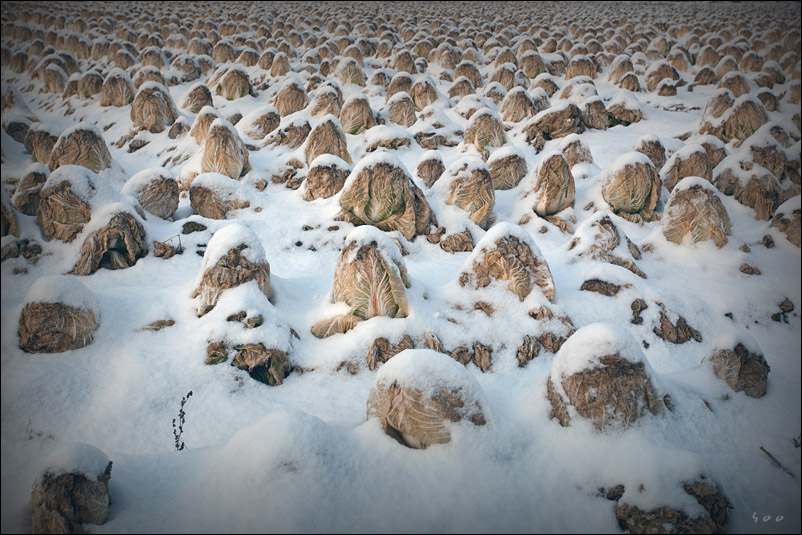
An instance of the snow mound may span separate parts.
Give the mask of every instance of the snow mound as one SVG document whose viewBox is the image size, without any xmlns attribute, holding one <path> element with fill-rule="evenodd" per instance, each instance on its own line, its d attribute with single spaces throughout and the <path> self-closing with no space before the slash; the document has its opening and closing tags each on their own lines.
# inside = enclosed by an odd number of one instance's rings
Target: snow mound
<svg viewBox="0 0 802 535">
<path fill-rule="evenodd" d="M 720 335 L 711 342 L 707 354 L 712 354 L 722 350 L 732 351 L 735 347 L 740 344 L 751 353 L 763 355 L 763 352 L 760 346 L 753 336 L 746 332 L 740 331 L 733 331 Z"/>
<path fill-rule="evenodd" d="M 109 458 L 105 453 L 96 447 L 85 443 L 70 443 L 58 447 L 49 454 L 40 472 L 41 477 L 48 475 L 57 476 L 63 474 L 80 474 L 90 481 L 97 481 L 98 477 L 104 474 L 109 464 Z"/>
<path fill-rule="evenodd" d="M 200 271 L 201 276 L 208 269 L 214 266 L 230 250 L 244 244 L 246 247 L 241 254 L 249 261 L 255 264 L 262 264 L 267 262 L 264 249 L 257 235 L 248 227 L 239 223 L 232 223 L 216 231 L 208 243 Z"/>
<path fill-rule="evenodd" d="M 40 476 L 51 475 L 55 476 L 74 473 L 80 474 L 90 481 L 97 481 L 98 477 L 104 474 L 109 464 L 109 459 L 107 455 L 95 446 L 83 443 L 71 443 L 60 446 L 49 454 L 40 472 Z"/>
<path fill-rule="evenodd" d="M 447 355 L 428 349 L 407 349 L 393 357 L 378 370 L 375 381 L 376 385 L 389 385 L 396 383 L 402 387 L 409 387 L 419 391 L 426 396 L 433 396 L 442 390 L 461 390 L 466 399 L 478 400 L 480 406 L 487 407 L 483 391 L 478 383 L 464 366 Z"/>
<path fill-rule="evenodd" d="M 86 310 L 96 310 L 97 302 L 94 294 L 77 277 L 60 275 L 42 276 L 35 281 L 26 294 L 23 304 L 42 303 L 61 303 L 76 308 Z"/>
<path fill-rule="evenodd" d="M 381 255 L 386 255 L 389 260 L 388 267 L 397 269 L 397 265 L 404 266 L 405 264 L 400 249 L 391 239 L 386 233 L 375 227 L 370 225 L 361 225 L 354 228 L 347 236 L 343 246 L 343 251 L 353 245 L 354 246 L 349 255 L 342 260 L 347 263 L 353 262 L 356 258 L 358 252 L 361 247 L 375 242 Z"/>
<path fill-rule="evenodd" d="M 609 323 L 592 323 L 577 330 L 561 347 L 552 364 L 551 376 L 556 387 L 562 378 L 587 370 L 597 369 L 602 366 L 600 359 L 605 356 L 617 354 L 621 358 L 632 364 L 643 363 L 647 376 L 651 376 L 651 369 L 637 341 L 625 328 Z"/>
<path fill-rule="evenodd" d="M 350 165 L 342 159 L 332 154 L 325 153 L 318 156 L 310 163 L 309 168 L 318 167 L 335 167 L 351 171 L 351 165 Z"/>
<path fill-rule="evenodd" d="M 212 172 L 199 174 L 192 182 L 191 188 L 206 188 L 212 190 L 223 199 L 231 199 L 244 200 L 248 198 L 249 191 L 245 185 L 240 182 L 220 173 Z"/>
<path fill-rule="evenodd" d="M 42 186 L 42 191 L 56 186 L 66 181 L 70 186 L 70 191 L 83 201 L 89 203 L 95 194 L 100 178 L 97 174 L 85 167 L 77 165 L 65 165 L 51 172 L 47 180 Z"/>
<path fill-rule="evenodd" d="M 122 195 L 130 195 L 135 196 L 153 181 L 170 179 L 174 178 L 170 171 L 162 167 L 151 167 L 142 170 L 135 174 L 126 182 L 121 191 Z"/>
</svg>

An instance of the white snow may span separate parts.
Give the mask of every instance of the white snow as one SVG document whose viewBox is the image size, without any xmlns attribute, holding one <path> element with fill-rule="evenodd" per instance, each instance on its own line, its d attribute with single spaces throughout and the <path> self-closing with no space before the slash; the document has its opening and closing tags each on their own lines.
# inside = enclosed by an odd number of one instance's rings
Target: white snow
<svg viewBox="0 0 802 535">
<path fill-rule="evenodd" d="M 96 231 L 106 226 L 113 217 L 123 213 L 131 215 L 139 224 L 144 224 L 142 217 L 138 214 L 136 209 L 138 206 L 136 200 L 130 197 L 121 197 L 117 201 L 109 200 L 101 204 L 96 203 L 99 207 L 93 208 L 91 220 L 84 225 L 80 234 L 78 234 L 75 240 L 80 243 L 83 243 L 84 239 Z M 149 243 L 149 239 L 147 231 L 144 238 L 145 244 Z"/>
<path fill-rule="evenodd" d="M 418 161 L 421 162 L 433 160 L 434 161 L 438 161 L 442 162 L 442 157 L 437 150 L 428 150 L 422 154 Z"/>
<path fill-rule="evenodd" d="M 645 73 L 647 77 L 651 74 L 661 69 L 666 67 L 671 68 L 671 65 L 667 61 L 663 60 L 658 60 L 660 61 L 655 61 L 650 64 Z"/>
<path fill-rule="evenodd" d="M 50 173 L 49 168 L 45 164 L 37 162 L 32 164 L 24 169 L 21 175 L 24 177 L 32 173 L 38 173 L 42 174 L 46 177 L 48 177 Z"/>
<path fill-rule="evenodd" d="M 542 156 L 538 161 L 537 165 L 522 179 L 519 185 L 520 187 L 520 191 L 523 192 L 523 197 L 526 197 L 534 193 L 538 196 L 534 203 L 536 205 L 540 197 L 544 192 L 534 192 L 534 188 L 537 182 L 541 167 L 542 164 L 554 156 L 565 159 L 562 152 L 558 150 L 552 150 L 542 154 Z M 532 203 L 528 203 L 527 206 L 532 206 Z"/>
<path fill-rule="evenodd" d="M 128 73 L 119 67 L 113 67 L 106 75 L 106 81 L 110 78 L 114 78 L 121 77 L 133 87 L 134 87 L 134 83 Z"/>
<path fill-rule="evenodd" d="M 524 157 L 523 152 L 518 147 L 506 145 L 495 149 L 489 157 L 487 161 L 487 165 L 488 167 L 495 162 L 511 156 L 518 156 L 522 158 Z"/>
<path fill-rule="evenodd" d="M 180 102 L 180 106 L 183 110 L 188 104 L 187 100 L 190 94 L 199 87 L 206 86 L 205 82 L 195 82 L 188 87 L 183 98 L 182 98 Z"/>
<path fill-rule="evenodd" d="M 768 113 L 762 103 L 754 96 L 750 94 L 744 94 L 734 100 L 731 106 L 719 117 L 718 121 L 722 123 L 726 122 L 731 116 L 735 114 L 737 110 L 747 102 L 754 104 L 758 109 L 762 110 L 768 117 Z"/>
<path fill-rule="evenodd" d="M 647 133 L 640 137 L 636 142 L 633 148 L 635 150 L 645 147 L 648 143 L 660 143 L 660 139 L 656 135 L 652 133 Z"/>
<path fill-rule="evenodd" d="M 342 131 L 342 126 L 338 118 L 334 114 L 329 113 L 311 124 L 313 130 L 324 124 L 328 122 L 333 124 L 338 130 Z"/>
<path fill-rule="evenodd" d="M 470 79 L 463 75 L 461 75 L 454 79 L 455 80 L 451 83 L 451 87 L 455 87 L 458 83 L 462 83 L 467 82 L 472 84 L 470 85 L 474 85 L 470 82 Z"/>
<path fill-rule="evenodd" d="M 207 105 L 203 107 L 202 107 L 198 114 L 198 117 L 209 114 L 213 115 L 217 117 L 222 117 L 217 109 L 212 106 Z"/>
<path fill-rule="evenodd" d="M 292 347 L 292 335 L 286 322 L 264 294 L 260 291 L 256 281 L 250 281 L 246 283 L 222 292 L 214 308 L 199 320 L 199 332 L 203 332 L 205 337 L 210 340 L 224 340 L 230 348 L 240 344 L 262 344 L 269 349 L 280 350 L 290 354 Z M 242 323 L 226 320 L 229 316 L 245 311 L 248 319 L 262 317 L 262 324 L 253 328 L 246 328 Z"/>
<path fill-rule="evenodd" d="M 440 178 L 432 185 L 431 190 L 435 196 L 443 200 L 448 198 L 452 189 L 452 185 L 456 180 L 468 178 L 475 170 L 483 170 L 487 171 L 487 166 L 481 158 L 471 155 L 467 155 L 459 158 L 446 167 Z"/>
<path fill-rule="evenodd" d="M 372 145 L 383 141 L 397 139 L 412 139 L 406 128 L 389 125 L 376 125 L 364 132 L 365 136 L 364 140 L 367 145 Z"/>
<path fill-rule="evenodd" d="M 552 363 L 551 376 L 557 389 L 557 381 L 585 370 L 593 370 L 602 366 L 600 358 L 609 355 L 616 355 L 632 364 L 645 363 L 647 376 L 651 375 L 651 371 L 638 343 L 627 330 L 614 324 L 599 322 L 587 325 L 581 328 L 563 344 Z"/>
<path fill-rule="evenodd" d="M 705 189 L 712 191 L 718 195 L 718 190 L 707 180 L 701 177 L 688 176 L 679 181 L 671 192 L 672 196 L 681 191 L 689 189 L 695 186 L 700 186 Z"/>
<path fill-rule="evenodd" d="M 533 100 L 539 100 L 543 99 L 547 102 L 549 102 L 548 94 L 543 87 L 536 87 L 532 86 L 529 90 L 529 93 Z"/>
<path fill-rule="evenodd" d="M 354 101 L 361 100 L 368 101 L 368 97 L 365 95 L 361 93 L 357 93 L 350 96 L 344 101 L 343 108 L 344 108 L 350 103 Z"/>
<path fill-rule="evenodd" d="M 224 127 L 233 135 L 235 139 L 240 140 L 239 134 L 236 129 L 229 121 L 222 117 L 219 117 L 213 121 L 209 127 L 208 133 L 209 132 L 216 127 Z M 208 135 L 206 139 L 209 139 Z"/>
<path fill-rule="evenodd" d="M 48 475 L 57 476 L 63 474 L 80 474 L 90 481 L 97 481 L 98 477 L 104 474 L 109 463 L 109 457 L 95 446 L 83 443 L 69 443 L 58 447 L 51 452 L 46 459 L 41 471 L 42 476 Z"/>
<path fill-rule="evenodd" d="M 225 200 L 231 199 L 243 201 L 248 199 L 249 194 L 249 190 L 240 182 L 220 173 L 212 172 L 199 174 L 192 182 L 191 188 L 206 188 L 212 190 L 221 198 Z"/>
<path fill-rule="evenodd" d="M 174 179 L 170 171 L 162 167 L 151 167 L 140 171 L 127 180 L 121 191 L 122 194 L 135 196 L 147 186 L 153 182 Z"/>
<path fill-rule="evenodd" d="M 483 259 L 484 254 L 495 247 L 498 240 L 509 237 L 513 237 L 519 240 L 523 244 L 528 246 L 532 252 L 534 257 L 545 260 L 539 248 L 530 234 L 519 225 L 514 224 L 507 222 L 499 222 L 492 226 L 476 244 L 474 249 L 466 259 L 463 264 L 460 272 L 467 272 L 472 269 L 475 262 Z"/>
<path fill-rule="evenodd" d="M 469 120 L 467 128 L 470 128 L 484 116 L 488 116 L 501 124 L 501 118 L 493 109 L 486 107 L 478 110 L 473 114 Z"/>
<path fill-rule="evenodd" d="M 29 132 L 38 131 L 45 131 L 50 134 L 58 137 L 60 135 L 60 131 L 47 124 L 39 122 L 33 122 L 29 128 Z"/>
<path fill-rule="evenodd" d="M 0 337 L 2 413 L 2 532 L 30 532 L 30 488 L 49 453 L 60 445 L 82 441 L 102 449 L 115 464 L 111 481 L 112 517 L 96 532 L 620 532 L 614 508 L 597 490 L 625 484 L 624 501 L 646 509 L 666 504 L 696 515 L 701 508 L 680 486 L 705 474 L 733 501 L 727 532 L 798 532 L 802 523 L 799 450 L 792 445 L 802 419 L 799 355 L 802 351 L 800 253 L 786 235 L 732 197 L 716 193 L 733 221 L 728 244 L 684 247 L 665 241 L 658 220 L 635 224 L 607 211 L 601 192 L 602 173 L 644 139 L 659 139 L 669 157 L 687 145 L 721 141 L 697 134 L 707 102 L 718 92 L 716 85 L 691 86 L 699 67 L 691 64 L 673 98 L 625 91 L 608 81 L 609 65 L 592 82 L 607 108 L 617 101 L 644 112 L 640 122 L 577 134 L 596 162 L 575 169 L 575 205 L 559 215 L 575 232 L 565 232 L 518 202 L 529 182 L 495 193 L 494 224 L 487 233 L 429 188 L 421 190 L 447 236 L 467 229 L 480 249 L 506 224 L 529 236 L 549 265 L 557 294 L 552 302 L 535 290 L 522 303 L 502 282 L 477 290 L 458 284 L 471 252 L 448 253 L 422 235 L 407 241 L 398 232 L 382 233 L 339 220 L 339 195 L 306 203 L 301 192 L 270 180 L 291 157 L 303 161 L 302 150 L 249 141 L 252 172 L 240 185 L 252 207 L 218 221 L 196 216 L 184 190 L 174 222 L 151 217 L 141 221 L 151 240 L 181 242 L 184 252 L 167 260 L 148 255 L 126 270 L 101 269 L 88 277 L 68 277 L 83 243 L 83 234 L 69 243 L 45 240 L 35 217 L 15 213 L 21 237 L 4 236 L 2 246 L 26 239 L 43 248 L 35 263 L 22 256 L 3 260 Z M 436 132 L 460 144 L 472 110 L 501 107 L 483 95 L 496 68 L 491 58 L 508 45 L 522 61 L 521 44 L 530 37 L 546 63 L 566 65 L 572 56 L 565 45 L 617 43 L 600 11 L 627 21 L 618 28 L 639 78 L 654 62 L 644 52 L 661 37 L 696 54 L 713 39 L 746 44 L 764 40 L 763 55 L 797 29 L 799 3 L 649 3 L 636 6 L 543 4 L 532 11 L 526 4 L 417 4 L 402 18 L 392 18 L 397 5 L 371 5 L 347 20 L 340 4 L 217 5 L 206 17 L 170 18 L 201 5 L 148 4 L 146 14 L 161 22 L 166 51 L 187 28 L 192 35 L 211 27 L 231 43 L 240 36 L 260 53 L 292 43 L 289 74 L 274 78 L 258 66 L 244 67 L 259 94 L 230 101 L 214 95 L 215 116 L 248 115 L 269 104 L 283 83 L 310 84 L 314 50 L 336 62 L 341 45 L 388 47 L 385 57 L 365 55 L 363 72 L 369 82 L 380 71 L 393 78 L 392 55 L 434 36 L 438 47 L 415 78 L 430 76 L 439 94 L 447 95 L 454 73 L 436 62 L 438 51 L 458 48 L 457 60 L 470 58 L 483 77 L 483 87 L 455 103 L 443 97 L 421 112 L 408 134 Z M 366 420 L 366 399 L 379 373 L 390 373 L 399 354 L 370 372 L 366 358 L 377 337 L 396 345 L 406 333 L 420 350 L 426 331 L 436 334 L 447 352 L 480 343 L 492 349 L 492 368 L 483 374 L 473 362 L 462 368 L 482 389 L 493 421 L 434 449 L 409 450 L 387 436 L 375 419 Z M 581 330 L 601 321 L 630 334 L 662 393 L 670 394 L 675 410 L 614 435 L 602 435 L 580 418 L 565 429 L 552 419 L 545 384 L 558 357 L 542 348 L 536 358 L 520 368 L 516 356 L 525 336 L 567 335 L 572 324 L 585 353 L 599 345 Z M 121 198 L 123 183 L 141 171 L 159 166 L 176 176 L 199 168 L 200 146 L 189 136 L 171 141 L 166 133 L 138 133 L 149 144 L 131 153 L 123 138 L 131 133 L 130 107 L 100 107 L 98 96 L 82 100 L 45 92 L 39 78 L 3 66 L 3 94 L 16 102 L 2 114 L 39 119 L 30 126 L 58 134 L 84 121 L 100 129 L 124 181 L 63 168 L 52 174 L 72 177 L 93 208 L 93 223 Z M 334 271 L 347 240 L 372 234 L 409 270 L 408 318 L 373 318 L 342 334 L 319 340 L 309 332 L 316 322 L 349 311 L 346 303 L 329 304 Z M 54 275 L 88 287 L 100 325 L 90 345 L 62 355 L 29 355 L 18 348 L 17 322 L 28 291 Z M 213 310 L 199 319 L 189 293 L 205 265 L 241 239 L 270 262 L 273 296 L 269 302 L 253 282 L 223 292 Z M 718 338 L 751 336 L 771 367 L 766 397 L 737 396 L 700 363 Z M 224 339 L 232 344 L 261 342 L 286 351 L 296 368 L 279 387 L 268 387 L 230 364 L 204 365 L 208 343 Z M 615 255 L 631 259 L 624 234 L 644 252 L 635 262 L 649 276 L 645 281 L 620 266 L 575 257 L 590 242 L 589 224 L 608 214 L 622 236 Z M 428 151 L 415 142 L 401 149 L 363 155 L 367 134 L 345 135 L 355 172 L 381 161 L 411 171 Z M 799 132 L 791 117 L 800 109 L 787 101 L 796 80 L 789 74 L 770 91 L 786 95 L 755 138 L 726 150 L 741 157 L 776 124 L 793 139 Z M 6 196 L 34 162 L 23 146 L 1 129 L 3 154 L 0 178 Z M 549 139 L 540 153 L 525 140 L 524 123 L 510 124 L 506 142 L 491 157 L 518 149 L 531 170 L 569 139 Z M 673 323 L 680 315 L 702 335 L 702 342 L 668 343 L 654 334 L 662 308 Z M 386 87 L 340 84 L 344 101 L 361 98 L 386 121 Z M 81 34 L 94 42 L 133 40 L 127 29 L 149 32 L 139 14 L 109 31 L 94 25 Z M 68 16 L 63 30 L 14 13 L 39 5 L 3 4 L 3 18 L 43 35 L 74 31 Z M 214 67 L 199 79 L 166 87 L 176 103 L 194 84 L 208 83 L 215 67 L 210 56 L 187 56 L 179 45 L 170 61 L 207 61 Z M 590 276 L 630 285 L 614 297 L 578 290 Z M 195 393 L 186 405 L 185 450 L 175 451 L 171 423 L 189 390 Z M 564 89 L 565 76 L 545 73 L 521 84 L 540 104 L 552 102 L 535 84 L 548 78 Z M 107 59 L 76 60 L 81 70 L 126 75 Z M 42 61 L 4 25 L 3 48 Z M 458 144 L 436 148 L 446 168 L 467 155 Z M 263 316 L 264 324 L 252 330 L 226 317 L 240 311 Z M 308 105 L 279 124 L 317 123 Z M 770 319 L 786 297 L 796 308 L 779 322 Z M 784 11 L 788 32 L 759 20 Z M 630 304 L 639 297 L 649 304 L 635 325 Z M 567 39 L 556 53 L 545 53 L 546 36 Z M 788 217 L 801 205 L 797 195 L 778 209 Z M 672 37 L 665 28 L 689 20 L 690 30 Z M 537 321 L 528 314 L 544 305 L 555 317 Z M 157 332 L 141 328 L 167 318 L 176 323 Z M 783 522 L 754 522 L 751 514 L 783 516 Z M 188 221 L 205 224 L 207 230 L 181 234 Z M 718 190 L 701 177 L 680 184 Z M 774 465 L 759 447 L 771 452 L 796 479 Z M 745 262 L 763 273 L 749 277 L 738 270 Z M 492 316 L 474 307 L 479 300 L 493 305 Z M 799 141 L 785 151 L 798 162 Z M 548 114 L 567 104 L 556 96 Z M 666 191 L 657 210 L 665 218 Z M 59 292 L 38 289 L 47 300 Z M 180 109 L 189 124 L 198 117 Z M 179 72 L 165 66 L 165 78 Z"/>
<path fill-rule="evenodd" d="M 257 264 L 262 264 L 267 262 L 264 250 L 258 237 L 249 227 L 239 223 L 231 223 L 217 230 L 209 241 L 202 261 L 199 277 L 210 268 L 216 265 L 219 260 L 231 250 L 241 245 L 247 246 L 241 252 L 242 256 L 252 263 Z"/>
<path fill-rule="evenodd" d="M 347 162 L 336 156 L 331 154 L 326 153 L 318 156 L 310 163 L 309 168 L 318 167 L 336 167 L 340 169 L 348 170 L 350 173 L 351 167 Z"/>
<path fill-rule="evenodd" d="M 480 89 L 483 95 L 487 96 L 491 92 L 495 92 L 500 94 L 503 96 L 507 96 L 507 91 L 505 87 L 498 82 L 490 82 Z"/>
<path fill-rule="evenodd" d="M 783 203 L 776 209 L 775 214 L 782 214 L 786 216 L 792 216 L 795 211 L 802 209 L 802 196 L 798 195 L 792 197 Z"/>
<path fill-rule="evenodd" d="M 590 253 L 590 247 L 596 245 L 594 237 L 595 231 L 593 226 L 606 217 L 614 220 L 612 213 L 604 210 L 599 210 L 578 225 L 570 242 L 566 243 L 564 247 L 571 254 L 578 257 Z M 621 229 L 617 227 L 619 234 L 619 244 L 614 250 L 616 255 L 630 258 L 631 256 L 627 247 L 625 237 Z"/>
<path fill-rule="evenodd" d="M 753 177 L 761 177 L 768 176 L 773 180 L 775 177 L 769 170 L 752 161 L 748 154 L 745 158 L 743 153 L 738 152 L 723 159 L 713 170 L 713 177 L 715 182 L 718 178 L 727 169 L 738 179 L 740 186 L 745 187 Z M 750 160 L 751 168 L 748 169 L 740 164 L 746 160 Z"/>
<path fill-rule="evenodd" d="M 605 176 L 629 166 L 633 166 L 639 164 L 646 165 L 650 167 L 655 167 L 647 155 L 636 151 L 631 151 L 622 154 L 609 166 L 605 168 L 603 174 Z"/>
<path fill-rule="evenodd" d="M 50 275 L 41 277 L 34 282 L 25 294 L 24 304 L 37 303 L 61 303 L 76 308 L 87 310 L 98 310 L 95 296 L 81 281 L 78 277 L 66 275 Z"/>
<path fill-rule="evenodd" d="M 411 97 L 408 92 L 404 91 L 399 91 L 394 93 L 387 102 L 387 107 L 388 107 L 397 102 L 408 99 L 411 100 Z M 407 73 L 402 73 L 405 74 Z"/>
<path fill-rule="evenodd" d="M 641 109 L 641 104 L 635 94 L 630 91 L 622 89 L 614 92 L 611 97 L 607 105 L 608 108 L 617 104 L 621 105 L 625 110 L 637 110 Z"/>
<path fill-rule="evenodd" d="M 64 165 L 49 174 L 47 181 L 42 186 L 42 191 L 55 187 L 64 182 L 68 182 L 70 191 L 83 201 L 89 203 L 95 193 L 101 178 L 90 170 L 82 166 L 74 165 Z"/>
<path fill-rule="evenodd" d="M 390 238 L 387 234 L 375 227 L 370 225 L 360 225 L 351 230 L 347 236 L 344 243 L 344 249 L 353 244 L 357 245 L 351 251 L 348 257 L 343 260 L 348 264 L 354 261 L 359 250 L 363 246 L 375 242 L 379 253 L 392 261 L 387 265 L 391 269 L 400 277 L 400 272 L 396 266 L 400 266 L 405 267 L 405 263 L 398 247 Z"/>
<path fill-rule="evenodd" d="M 628 60 L 632 61 L 627 53 L 623 53 L 616 56 L 613 60 L 611 64 L 608 72 L 612 72 L 619 68 L 620 64 Z"/>
<path fill-rule="evenodd" d="M 393 167 L 402 169 L 405 175 L 411 179 L 411 175 L 403 164 L 392 152 L 386 151 L 377 151 L 366 155 L 355 164 L 343 187 L 343 191 L 351 188 L 357 177 L 364 169 L 373 167 L 379 164 L 386 164 Z"/>
<path fill-rule="evenodd" d="M 419 391 L 425 396 L 432 396 L 443 390 L 461 390 L 465 400 L 479 400 L 484 398 L 480 385 L 463 366 L 448 356 L 429 349 L 407 349 L 398 354 L 381 367 L 376 375 L 375 384 L 382 384 L 389 385 L 395 383 L 403 387 L 410 387 Z"/>
<path fill-rule="evenodd" d="M 707 354 L 711 355 L 720 350 L 733 350 L 739 344 L 743 345 L 750 353 L 760 355 L 764 354 L 757 341 L 749 333 L 740 331 L 733 331 L 720 335 L 711 342 Z"/>
<path fill-rule="evenodd" d="M 724 149 L 727 155 L 727 151 L 725 145 L 721 140 L 714 136 L 708 134 L 694 137 L 695 143 L 700 145 L 704 144 L 708 144 L 712 145 L 718 149 Z"/>
<path fill-rule="evenodd" d="M 72 134 L 79 131 L 88 131 L 93 133 L 102 140 L 105 140 L 102 132 L 94 124 L 87 122 L 81 122 L 62 131 L 58 140 L 54 146 L 52 152 L 57 150 L 61 142 L 66 139 Z"/>
<path fill-rule="evenodd" d="M 558 102 L 540 112 L 530 119 L 527 123 L 534 123 L 539 121 L 550 114 L 555 113 L 562 111 L 566 109 L 571 105 L 577 106 L 573 100 L 567 99 L 560 102 Z"/>
</svg>

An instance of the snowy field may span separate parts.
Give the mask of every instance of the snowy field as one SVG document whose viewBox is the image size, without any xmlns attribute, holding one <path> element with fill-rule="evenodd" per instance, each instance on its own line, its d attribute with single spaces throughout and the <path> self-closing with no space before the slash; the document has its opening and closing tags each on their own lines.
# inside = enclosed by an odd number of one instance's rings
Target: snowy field
<svg viewBox="0 0 802 535">
<path fill-rule="evenodd" d="M 798 533 L 802 527 L 800 437 L 802 340 L 799 230 L 800 122 L 800 6 L 796 3 L 517 4 L 323 5 L 224 3 L 204 6 L 143 3 L 19 3 L 3 6 L 2 248 L 2 532 L 31 532 L 31 489 L 53 450 L 71 443 L 91 444 L 113 461 L 108 522 L 84 525 L 86 532 L 622 532 L 615 510 L 623 502 L 647 511 L 666 505 L 694 518 L 707 513 L 681 485 L 705 477 L 731 501 L 726 532 Z M 365 97 L 379 125 L 344 135 L 350 160 L 320 155 L 316 164 L 345 165 L 350 176 L 333 196 L 308 200 L 309 142 L 290 147 L 249 131 L 248 123 L 274 105 L 287 80 L 298 82 L 308 103 L 281 117 L 278 129 L 307 120 L 313 131 L 328 120 L 342 133 L 344 118 L 314 112 L 317 93 L 340 91 L 338 110 L 355 97 Z M 547 383 L 599 364 L 597 358 L 616 352 L 645 369 L 662 409 L 629 424 L 600 428 L 570 407 L 570 426 L 553 418 Z M 373 386 L 396 379 L 433 385 L 458 381 L 482 409 L 485 425 L 449 421 L 450 441 L 417 450 L 398 443 L 366 409 Z M 318 339 L 312 327 L 350 310 L 335 298 L 335 276 L 344 246 L 373 241 L 394 276 L 406 276 L 400 312 L 355 321 L 351 329 Z M 404 170 L 437 221 L 425 232 L 382 231 L 338 217 L 361 171 L 384 164 Z M 121 59 L 94 43 L 128 41 L 132 65 L 120 65 L 133 82 L 144 68 L 160 70 L 178 115 L 156 132 L 134 125 L 132 105 L 102 106 L 99 93 L 67 95 L 68 84 L 94 69 L 104 80 Z M 731 222 L 725 242 L 666 239 L 672 165 L 706 142 L 725 151 L 704 177 L 675 186 L 674 196 L 695 185 L 719 200 Z M 19 321 L 26 305 L 45 301 L 94 310 L 98 325 L 88 345 L 59 353 L 22 350 Z M 503 236 L 516 236 L 547 263 L 554 296 L 538 285 L 520 299 L 501 280 L 479 289 L 459 280 Z M 42 192 L 63 177 L 92 210 L 72 240 L 49 239 L 37 217 L 18 210 L 20 183 L 34 169 L 50 177 Z M 653 217 L 632 217 L 611 206 L 602 187 L 615 170 L 650 158 L 633 151 L 646 140 L 657 140 L 666 150 Z M 200 114 L 182 105 L 198 83 L 208 84 L 221 125 L 244 145 L 250 168 L 232 177 L 210 174 L 202 158 L 209 148 L 190 132 Z M 148 252 L 129 267 L 73 274 L 87 239 L 121 209 L 140 225 Z M 496 189 L 487 221 L 448 200 L 461 164 L 482 168 L 511 153 L 523 157 L 527 174 L 508 189 Z M 96 173 L 36 158 L 11 123 L 66 139 L 76 126 L 101 135 L 112 159 Z M 196 291 L 207 269 L 242 242 L 252 262 L 269 262 L 269 301 L 255 280 L 222 292 L 211 310 L 200 317 Z M 747 87 L 729 108 L 749 99 L 766 114 L 753 132 L 703 131 L 730 54 Z M 729 165 L 743 187 L 751 176 L 742 165 L 754 146 L 771 145 L 781 157 L 766 218 L 719 186 Z M 592 157 L 571 167 L 574 197 L 569 206 L 546 217 L 535 210 L 540 166 L 578 138 Z M 208 346 L 260 343 L 287 354 L 292 371 L 273 387 L 227 361 L 207 365 Z M 714 375 L 709 356 L 740 343 L 770 365 L 764 396 L 750 397 Z M 412 83 L 427 79 L 436 91 L 407 126 L 391 121 L 388 84 L 402 69 L 401 50 L 410 51 Z M 433 332 L 448 353 L 461 345 L 476 354 L 489 348 L 490 367 L 448 361 L 419 365 L 429 352 L 408 352 L 377 363 L 369 357 L 377 338 L 422 349 Z M 181 185 L 177 210 L 165 219 L 140 208 L 136 193 L 157 171 Z M 622 242 L 615 250 L 644 275 L 589 254 L 597 223 L 605 215 L 615 224 Z M 584 112 L 575 135 L 528 135 L 541 114 L 567 109 L 569 100 Z M 193 79 L 171 63 L 196 37 L 209 43 L 210 67 Z M 189 183 L 238 202 L 219 219 L 200 216 L 189 198 Z M 419 173 L 427 131 L 454 141 L 436 146 L 446 172 L 430 187 Z M 252 91 L 229 101 L 211 77 L 225 63 L 247 75 Z M 602 128 L 587 127 L 588 99 L 640 113 L 638 121 L 611 120 Z M 466 140 L 474 114 L 488 114 L 504 126 L 501 143 Z M 568 338 L 560 352 L 539 341 L 537 356 L 521 365 L 518 350 L 527 334 L 537 339 L 549 329 Z M 512 122 L 503 107 L 517 86 L 546 106 Z M 473 61 L 481 77 L 473 95 L 450 94 L 460 62 Z M 449 252 L 425 236 L 440 227 L 444 237 L 468 230 L 474 251 Z M 242 59 L 246 47 L 288 56 L 288 73 Z M 614 60 L 627 54 L 641 91 L 624 90 L 614 78 Z M 668 57 L 679 79 L 649 91 L 650 72 Z M 697 78 L 705 45 L 716 53 L 717 82 L 702 84 Z M 364 81 L 343 80 L 344 52 L 354 43 Z M 56 88 L 42 66 L 51 45 L 76 61 L 56 60 Z M 669 342 L 661 315 L 673 326 L 684 318 L 693 336 Z M 252 330 L 229 318 L 240 311 L 262 315 L 263 324 Z M 490 84 L 507 50 L 512 51 L 512 77 Z M 32 258 L 5 252 L 22 239 L 42 247 Z M 591 57 L 592 77 L 570 76 L 577 56 Z M 154 254 L 154 241 L 179 245 L 184 252 L 165 259 Z M 524 72 L 523 56 L 534 53 L 544 61 L 545 73 Z M 580 288 L 591 279 L 616 285 L 614 296 Z M 796 220 L 796 245 L 777 223 L 780 212 Z M 189 391 L 181 437 L 175 438 L 173 424 Z M 151 59 L 143 66 L 147 46 L 157 46 L 165 62 Z M 764 65 L 751 71 L 742 57 L 758 54 Z M 537 320 L 530 312 L 544 305 L 556 316 Z M 765 76 L 775 65 L 782 78 L 766 86 Z M 625 489 L 617 502 L 604 495 L 619 484 Z M 227 59 L 216 43 L 229 42 L 235 59 Z M 173 320 L 160 330 L 142 329 L 160 320 Z M 6 229 L 6 213 L 14 217 L 16 236 Z M 184 233 L 187 222 L 201 223 L 202 231 Z M 546 78 L 558 86 L 543 101 Z M 647 304 L 635 322 L 634 301 Z M 190 128 L 178 134 L 171 126 L 184 121 Z M 72 459 L 95 467 L 97 458 Z M 146 81 L 134 94 L 157 85 Z"/>
</svg>

